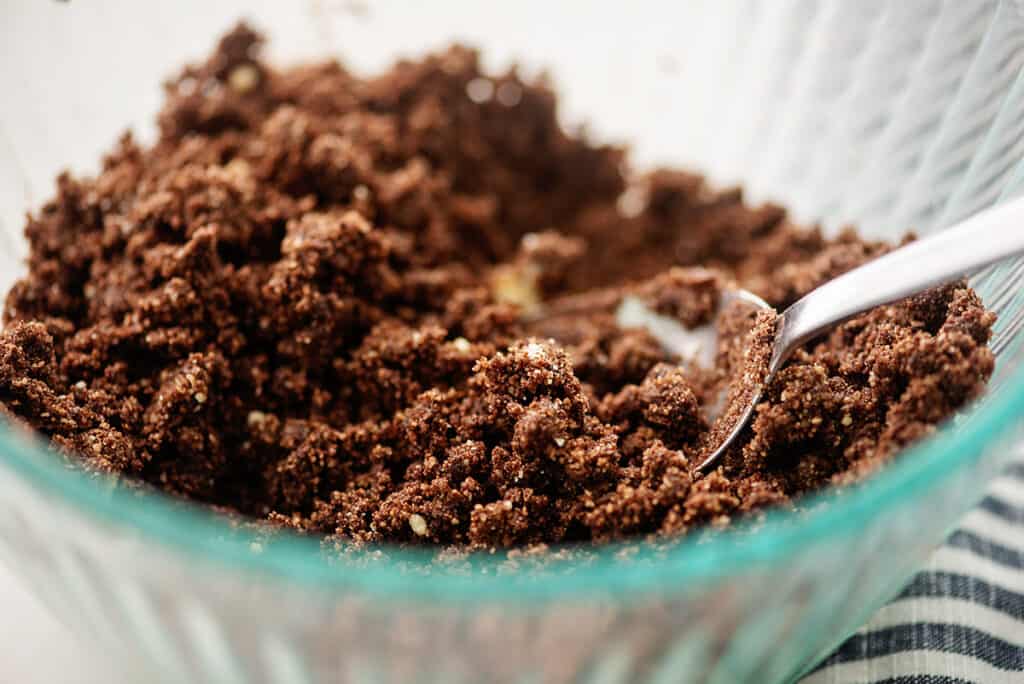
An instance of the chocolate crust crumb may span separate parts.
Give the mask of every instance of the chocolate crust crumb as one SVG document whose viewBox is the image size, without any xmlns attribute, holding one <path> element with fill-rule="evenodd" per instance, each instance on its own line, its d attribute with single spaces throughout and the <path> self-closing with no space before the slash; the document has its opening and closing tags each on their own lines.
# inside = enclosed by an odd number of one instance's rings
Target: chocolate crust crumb
<svg viewBox="0 0 1024 684">
<path fill-rule="evenodd" d="M 738 189 L 715 190 L 698 175 L 667 169 L 636 177 L 624 171 L 625 151 L 568 134 L 557 124 L 555 95 L 545 83 L 525 83 L 515 73 L 482 74 L 475 51 L 457 46 L 366 80 L 333 61 L 280 70 L 258 59 L 262 37 L 242 24 L 223 38 L 211 57 L 168 82 L 157 143 L 143 148 L 126 133 L 92 179 L 60 175 L 55 196 L 28 219 L 29 270 L 7 296 L 0 346 L 0 411 L 48 437 L 55 448 L 92 471 L 121 475 L 226 512 L 348 543 L 434 544 L 467 550 L 681 534 L 770 506 L 789 505 L 807 491 L 862 479 L 981 392 L 994 366 L 988 342 L 994 317 L 963 282 L 858 317 L 799 351 L 767 389 L 745 434 L 713 473 L 694 472 L 762 375 L 774 323 L 768 314 L 718 312 L 723 289 L 738 283 L 781 309 L 821 283 L 891 249 L 848 230 L 833 238 L 795 224 L 775 205 L 749 206 Z M 720 342 L 714 367 L 704 368 L 670 355 L 645 329 L 618 327 L 613 310 L 629 294 L 687 326 L 718 325 Z M 481 78 L 492 84 L 497 97 L 471 96 Z M 723 415 L 710 415 L 725 393 Z"/>
</svg>

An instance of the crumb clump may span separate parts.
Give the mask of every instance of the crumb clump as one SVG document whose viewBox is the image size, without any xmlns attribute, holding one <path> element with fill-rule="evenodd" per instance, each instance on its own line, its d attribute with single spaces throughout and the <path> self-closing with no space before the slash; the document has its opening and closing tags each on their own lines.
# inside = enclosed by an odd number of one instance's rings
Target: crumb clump
<svg viewBox="0 0 1024 684">
<path fill-rule="evenodd" d="M 743 311 L 718 318 L 721 340 L 714 369 L 680 363 L 645 330 L 617 327 L 614 308 L 628 294 L 690 327 L 714 321 L 723 288 L 737 282 L 781 309 L 821 283 L 890 249 L 847 230 L 833 238 L 789 222 L 780 206 L 747 206 L 739 190 L 713 190 L 697 175 L 667 169 L 628 177 L 624 151 L 568 134 L 557 124 L 555 95 L 545 83 L 523 83 L 514 71 L 491 77 L 480 72 L 476 52 L 459 46 L 363 80 L 332 61 L 281 70 L 259 61 L 260 35 L 241 25 L 223 38 L 211 57 L 168 82 L 158 141 L 146 149 L 125 134 L 94 178 L 58 177 L 56 196 L 28 219 L 29 271 L 8 294 L 0 350 L 0 412 L 48 437 L 55 448 L 93 471 L 116 474 L 222 510 L 349 543 L 391 542 L 485 549 L 682 534 L 700 525 L 720 525 L 768 505 L 791 505 L 803 492 L 864 477 L 981 392 L 994 364 L 987 343 L 994 318 L 962 282 L 860 316 L 799 351 L 771 384 L 743 436 L 715 471 L 701 476 L 694 468 L 729 421 L 730 409 L 756 382 L 771 321 Z M 725 391 L 724 416 L 708 418 Z"/>
</svg>

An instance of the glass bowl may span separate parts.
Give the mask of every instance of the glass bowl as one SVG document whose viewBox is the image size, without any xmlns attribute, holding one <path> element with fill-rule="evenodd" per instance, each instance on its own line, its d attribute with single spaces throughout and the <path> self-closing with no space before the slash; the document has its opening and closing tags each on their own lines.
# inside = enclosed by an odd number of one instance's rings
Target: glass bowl
<svg viewBox="0 0 1024 684">
<path fill-rule="evenodd" d="M 861 487 L 811 498 L 800 513 L 772 512 L 756 525 L 656 546 L 638 544 L 603 547 L 588 560 L 528 569 L 491 556 L 438 568 L 424 554 L 387 548 L 335 557 L 308 538 L 266 536 L 180 502 L 129 491 L 65 467 L 28 436 L 0 427 L 0 555 L 59 617 L 122 665 L 129 679 L 210 682 L 442 681 L 721 682 L 790 680 L 813 665 L 899 588 L 983 491 L 1021 436 L 1020 406 L 1024 405 L 1022 261 L 977 273 L 971 282 L 999 317 L 993 342 L 998 362 L 988 395 Z M 158 83 L 187 59 L 198 59 L 240 15 L 269 34 L 271 59 L 281 62 L 337 54 L 356 71 L 380 69 L 398 55 L 415 55 L 457 39 L 484 47 L 486 64 L 497 68 L 517 58 L 528 75 L 549 67 L 563 98 L 562 116 L 569 125 L 586 121 L 594 137 L 631 142 L 638 167 L 665 162 L 704 170 L 721 183 L 742 181 L 752 199 L 778 198 L 801 220 L 819 220 L 830 230 L 850 221 L 868 235 L 896 237 L 909 228 L 925 234 L 1021 191 L 1024 136 L 1024 15 L 1016 2 L 752 0 L 681 3 L 424 3 L 339 1 L 264 3 L 190 1 L 173 3 L 25 3 L 0 9 L 0 218 L 2 289 L 23 270 L 22 214 L 50 195 L 55 174 L 65 166 L 88 173 L 126 124 L 146 140 L 161 96 Z"/>
</svg>

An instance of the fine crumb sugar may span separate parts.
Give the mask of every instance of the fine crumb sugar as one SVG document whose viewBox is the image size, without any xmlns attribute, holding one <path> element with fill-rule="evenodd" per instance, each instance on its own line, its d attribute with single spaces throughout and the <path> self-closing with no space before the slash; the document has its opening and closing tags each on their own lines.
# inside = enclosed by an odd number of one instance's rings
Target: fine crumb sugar
<svg viewBox="0 0 1024 684">
<path fill-rule="evenodd" d="M 429 534 L 429 530 L 425 518 L 417 513 L 410 515 L 408 519 L 409 525 L 415 535 L 423 537 Z"/>
</svg>

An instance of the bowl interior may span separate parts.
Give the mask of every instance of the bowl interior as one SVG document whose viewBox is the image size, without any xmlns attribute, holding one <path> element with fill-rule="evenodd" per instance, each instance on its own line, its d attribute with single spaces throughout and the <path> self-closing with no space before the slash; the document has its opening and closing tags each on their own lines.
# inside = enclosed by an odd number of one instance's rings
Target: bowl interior
<svg viewBox="0 0 1024 684">
<path fill-rule="evenodd" d="M 585 123 L 595 137 L 631 143 L 638 168 L 667 163 L 705 170 L 720 183 L 742 181 L 753 199 L 779 199 L 801 220 L 820 221 L 828 231 L 852 222 L 868 235 L 897 238 L 910 229 L 926 234 L 1020 192 L 1024 178 L 1024 124 L 1018 118 L 1024 96 L 1022 19 L 1014 3 L 868 2 L 699 2 L 640 9 L 622 4 L 521 2 L 514 5 L 453 2 L 442 11 L 427 3 L 380 2 L 214 3 L 191 0 L 170 5 L 95 3 L 33 3 L 4 18 L 0 36 L 0 85 L 8 96 L 0 114 L 0 285 L 4 291 L 23 270 L 22 216 L 52 194 L 53 178 L 64 167 L 88 173 L 127 124 L 144 140 L 151 139 L 162 79 L 187 60 L 199 58 L 234 21 L 245 16 L 270 37 L 269 56 L 280 63 L 336 55 L 354 70 L 372 72 L 403 55 L 415 55 L 457 40 L 483 47 L 485 64 L 496 71 L 516 61 L 527 75 L 549 70 L 562 96 L 561 116 L 568 127 Z M 731 532 L 706 543 L 687 538 L 664 549 L 642 548 L 641 560 L 624 570 L 612 547 L 568 577 L 551 567 L 543 580 L 514 576 L 494 581 L 491 559 L 475 559 L 481 571 L 468 578 L 436 572 L 412 585 L 396 564 L 353 564 L 343 572 L 325 563 L 313 542 L 286 536 L 257 555 L 249 548 L 258 538 L 193 508 L 103 487 L 39 454 L 40 446 L 0 427 L 2 459 L 21 475 L 110 520 L 127 520 L 152 536 L 195 555 L 316 584 L 457 599 L 565 595 L 578 592 L 647 589 L 734 572 L 752 563 L 777 562 L 814 539 L 849 532 L 960 468 L 1011 425 L 1024 394 L 1020 329 L 1024 324 L 1024 262 L 1015 261 L 980 272 L 971 281 L 999 318 L 993 340 L 998 366 L 987 396 L 864 487 L 801 516 L 773 512 L 758 535 Z M 420 563 L 423 554 L 395 551 L 388 558 Z"/>
</svg>

